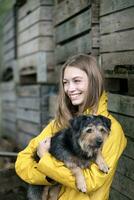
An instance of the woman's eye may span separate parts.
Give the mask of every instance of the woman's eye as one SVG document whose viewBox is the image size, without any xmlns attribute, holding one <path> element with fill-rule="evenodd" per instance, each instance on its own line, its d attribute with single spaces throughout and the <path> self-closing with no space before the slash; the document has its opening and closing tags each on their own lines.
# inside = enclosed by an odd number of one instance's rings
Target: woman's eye
<svg viewBox="0 0 134 200">
<path fill-rule="evenodd" d="M 74 80 L 74 82 L 79 83 L 81 81 L 79 80 Z"/>
</svg>

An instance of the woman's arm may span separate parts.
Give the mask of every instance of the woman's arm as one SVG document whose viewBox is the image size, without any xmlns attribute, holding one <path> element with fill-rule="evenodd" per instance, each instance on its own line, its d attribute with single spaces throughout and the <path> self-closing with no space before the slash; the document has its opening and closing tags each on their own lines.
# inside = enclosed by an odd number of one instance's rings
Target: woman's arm
<svg viewBox="0 0 134 200">
<path fill-rule="evenodd" d="M 54 124 L 54 121 L 52 121 L 41 133 L 40 135 L 33 139 L 31 141 L 27 147 L 22 151 L 18 154 L 17 159 L 15 165 L 16 172 L 20 178 L 24 180 L 26 182 L 31 184 L 46 185 L 50 185 L 50 183 L 46 180 L 46 176 L 45 173 L 42 173 L 37 170 L 38 163 L 35 161 L 33 157 L 36 151 L 37 151 L 37 147 L 40 141 L 44 140 L 45 137 L 52 137 L 53 133 L 56 132 Z"/>
<path fill-rule="evenodd" d="M 99 170 L 97 165 L 96 164 L 92 164 L 90 168 L 86 169 L 83 170 L 87 186 L 87 192 L 90 193 L 96 190 L 100 187 L 101 187 L 107 180 L 109 185 L 111 184 L 113 177 L 119 158 L 123 151 L 126 145 L 126 140 L 123 132 L 121 127 L 117 121 L 113 118 L 111 116 L 112 124 L 111 131 L 109 136 L 107 140 L 104 145 L 102 152 L 104 158 L 110 168 L 108 175 L 104 173 Z M 70 170 L 65 167 L 64 163 L 58 161 L 48 153 L 46 153 L 40 160 L 38 164 L 37 163 L 37 168 L 40 172 L 45 174 L 56 181 L 68 187 L 70 187 L 74 189 L 77 189 L 75 183 L 75 179 L 73 175 L 71 174 Z"/>
</svg>

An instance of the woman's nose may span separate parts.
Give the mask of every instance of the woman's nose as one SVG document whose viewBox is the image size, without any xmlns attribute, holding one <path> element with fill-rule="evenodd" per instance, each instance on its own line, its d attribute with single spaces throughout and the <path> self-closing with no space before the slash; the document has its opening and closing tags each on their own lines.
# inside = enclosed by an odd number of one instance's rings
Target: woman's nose
<svg viewBox="0 0 134 200">
<path fill-rule="evenodd" d="M 70 83 L 68 86 L 68 91 L 74 91 L 75 89 L 75 87 L 73 83 Z"/>
</svg>

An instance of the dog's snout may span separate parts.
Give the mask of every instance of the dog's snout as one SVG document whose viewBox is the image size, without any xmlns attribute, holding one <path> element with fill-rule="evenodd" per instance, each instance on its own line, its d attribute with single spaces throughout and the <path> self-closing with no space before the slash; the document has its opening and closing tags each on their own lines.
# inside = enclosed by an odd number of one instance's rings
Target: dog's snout
<svg viewBox="0 0 134 200">
<path fill-rule="evenodd" d="M 98 137 L 97 139 L 96 137 L 96 143 L 99 148 L 103 142 L 102 138 Z"/>
</svg>

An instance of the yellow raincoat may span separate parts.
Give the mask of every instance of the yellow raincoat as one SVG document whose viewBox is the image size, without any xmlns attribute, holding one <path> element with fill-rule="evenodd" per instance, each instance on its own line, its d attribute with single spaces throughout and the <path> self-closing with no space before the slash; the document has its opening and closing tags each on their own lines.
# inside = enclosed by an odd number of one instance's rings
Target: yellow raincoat
<svg viewBox="0 0 134 200">
<path fill-rule="evenodd" d="M 40 159 L 39 163 L 33 160 L 32 156 L 36 149 L 40 141 L 49 136 L 53 136 L 57 130 L 55 126 L 53 121 L 42 131 L 40 135 L 33 139 L 31 141 L 27 147 L 22 151 L 18 155 L 15 166 L 17 174 L 26 182 L 31 184 L 48 185 L 52 185 L 44 178 L 47 176 L 62 184 L 63 185 L 59 195 L 59 200 L 108 200 L 109 195 L 109 191 L 113 178 L 117 165 L 119 159 L 125 147 L 127 142 L 122 129 L 119 123 L 108 113 L 107 108 L 107 96 L 104 92 L 100 99 L 98 110 L 98 114 L 103 115 L 111 119 L 112 125 L 110 134 L 103 147 L 102 153 L 105 160 L 110 168 L 108 175 L 104 173 L 99 170 L 97 165 L 93 163 L 89 168 L 83 170 L 83 174 L 84 174 L 87 186 L 87 193 L 83 193 L 78 191 L 75 184 L 75 179 L 68 168 L 65 167 L 64 163 L 57 160 L 48 153 L 47 153 Z M 90 110 L 86 110 L 83 114 L 90 114 Z"/>
</svg>

